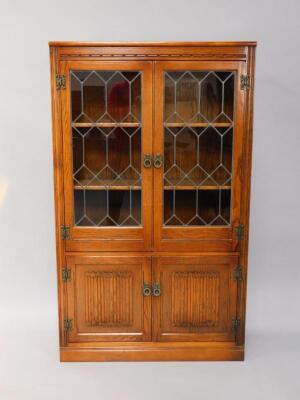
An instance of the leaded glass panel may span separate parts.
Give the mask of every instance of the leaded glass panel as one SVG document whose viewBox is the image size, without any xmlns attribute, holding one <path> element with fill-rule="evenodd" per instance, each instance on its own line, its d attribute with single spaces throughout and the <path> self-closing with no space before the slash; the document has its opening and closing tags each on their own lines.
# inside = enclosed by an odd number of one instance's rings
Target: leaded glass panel
<svg viewBox="0 0 300 400">
<path fill-rule="evenodd" d="M 113 226 L 140 226 L 142 222 L 141 207 L 142 198 L 141 175 L 141 137 L 142 133 L 141 112 L 141 71 L 102 71 L 94 70 L 92 71 L 70 71 L 73 160 L 74 210 L 74 222 L 76 226 L 94 226 L 98 227 Z"/>
<path fill-rule="evenodd" d="M 222 226 L 230 225 L 233 141 L 234 133 L 234 91 L 235 73 L 231 71 L 169 71 L 164 73 L 164 226 Z"/>
</svg>

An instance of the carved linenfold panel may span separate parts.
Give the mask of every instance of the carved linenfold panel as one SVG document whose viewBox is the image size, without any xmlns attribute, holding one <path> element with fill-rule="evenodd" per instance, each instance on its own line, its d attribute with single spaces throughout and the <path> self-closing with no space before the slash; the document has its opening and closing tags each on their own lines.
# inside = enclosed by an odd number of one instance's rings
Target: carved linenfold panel
<svg viewBox="0 0 300 400">
<path fill-rule="evenodd" d="M 131 272 L 127 272 L 93 271 L 85 273 L 85 320 L 87 325 L 92 326 L 114 327 L 125 326 L 131 326 L 133 323 L 133 277 Z"/>
<path fill-rule="evenodd" d="M 219 320 L 220 283 L 220 274 L 217 272 L 201 271 L 191 271 L 187 272 L 174 272 L 172 275 L 171 287 L 172 293 L 172 325 L 175 327 L 194 329 L 205 327 L 214 327 L 218 326 Z"/>
</svg>

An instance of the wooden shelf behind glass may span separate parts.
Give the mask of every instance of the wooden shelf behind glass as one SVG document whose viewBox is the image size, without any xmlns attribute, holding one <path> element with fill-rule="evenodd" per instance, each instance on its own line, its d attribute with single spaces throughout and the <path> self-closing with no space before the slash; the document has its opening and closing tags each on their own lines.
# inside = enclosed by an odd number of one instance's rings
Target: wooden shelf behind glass
<svg viewBox="0 0 300 400">
<path fill-rule="evenodd" d="M 121 181 L 123 182 L 117 182 L 117 183 L 112 180 L 102 180 L 98 182 L 93 182 L 89 183 L 90 180 L 84 179 L 86 180 L 81 180 L 79 184 L 74 184 L 74 189 L 77 190 L 131 190 L 141 190 L 141 186 L 140 184 L 136 184 L 136 181 L 126 180 Z"/>
<path fill-rule="evenodd" d="M 229 127 L 233 125 L 232 123 L 224 122 L 214 123 L 196 122 L 190 123 L 182 122 L 176 123 L 165 123 L 164 126 L 167 127 L 174 128 L 186 126 L 187 127 L 210 127 L 208 126 L 219 128 L 223 128 Z"/>
<path fill-rule="evenodd" d="M 124 127 L 131 128 L 140 127 L 141 125 L 140 123 L 136 122 L 129 122 L 119 123 L 109 122 L 93 123 L 86 122 L 82 123 L 72 123 L 72 127 L 83 128 L 94 127 L 105 128 Z"/>
<path fill-rule="evenodd" d="M 81 180 L 79 184 L 74 184 L 74 189 L 77 190 L 141 190 L 141 185 L 135 183 L 135 181 L 127 180 L 114 184 L 112 180 L 103 180 L 96 182 L 89 183 L 88 184 L 89 180 Z M 225 185 L 221 186 L 215 185 L 203 185 L 199 186 L 195 185 L 178 185 L 174 186 L 164 186 L 164 190 L 214 190 L 231 190 L 231 185 Z"/>
<path fill-rule="evenodd" d="M 169 185 L 171 186 L 164 186 L 164 190 L 207 190 L 220 190 L 218 189 L 225 190 L 229 190 L 231 189 L 231 185 L 225 185 L 221 186 L 217 185 L 203 185 L 199 186 L 195 185 L 179 185 L 173 186 Z"/>
<path fill-rule="evenodd" d="M 119 122 L 94 122 L 83 122 L 81 123 L 72 123 L 72 127 L 82 128 L 89 127 L 98 127 L 102 128 L 119 127 L 140 127 L 142 123 L 136 122 L 123 122 L 125 123 Z M 167 127 L 174 128 L 186 126 L 187 127 L 210 127 L 208 126 L 219 128 L 224 128 L 229 127 L 233 125 L 232 123 L 223 122 L 217 123 L 207 123 L 203 122 L 185 123 L 186 122 L 179 123 L 175 122 L 177 123 L 165 123 L 164 126 Z"/>
</svg>

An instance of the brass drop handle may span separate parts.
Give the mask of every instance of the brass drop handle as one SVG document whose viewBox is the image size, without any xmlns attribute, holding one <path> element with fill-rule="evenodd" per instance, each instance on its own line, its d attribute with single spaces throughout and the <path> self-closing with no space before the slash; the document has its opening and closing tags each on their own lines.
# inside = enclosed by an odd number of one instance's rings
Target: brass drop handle
<svg viewBox="0 0 300 400">
<path fill-rule="evenodd" d="M 154 296 L 159 297 L 161 294 L 161 288 L 159 283 L 155 283 L 153 286 L 153 291 L 152 291 Z"/>
<path fill-rule="evenodd" d="M 143 287 L 143 295 L 146 297 L 150 296 L 152 293 L 151 285 L 147 283 L 145 283 Z"/>
<path fill-rule="evenodd" d="M 152 158 L 151 154 L 144 154 L 144 167 L 147 168 L 151 168 L 152 164 Z"/>
<path fill-rule="evenodd" d="M 163 158 L 161 154 L 156 154 L 154 157 L 154 167 L 158 169 L 162 167 L 163 163 Z"/>
</svg>

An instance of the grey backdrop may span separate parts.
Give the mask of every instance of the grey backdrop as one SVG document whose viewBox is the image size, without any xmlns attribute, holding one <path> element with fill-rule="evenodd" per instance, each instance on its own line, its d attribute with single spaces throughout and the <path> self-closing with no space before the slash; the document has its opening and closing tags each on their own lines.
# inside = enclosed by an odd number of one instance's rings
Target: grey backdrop
<svg viewBox="0 0 300 400">
<path fill-rule="evenodd" d="M 0 71 L 0 311 L 0 400 L 121 399 L 251 399 L 294 400 L 300 397 L 299 369 L 300 365 L 299 339 L 300 272 L 299 253 L 300 241 L 299 228 L 300 170 L 299 166 L 300 132 L 300 76 L 299 72 L 300 24 L 300 3 L 296 0 L 275 1 L 259 0 L 198 0 L 106 1 L 98 0 L 2 1 L 0 19 L 1 54 Z M 242 363 L 134 363 L 60 364 L 58 358 L 57 303 L 55 264 L 54 220 L 48 46 L 48 40 L 148 41 L 157 40 L 258 40 L 255 113 L 248 298 L 246 362 Z"/>
</svg>

